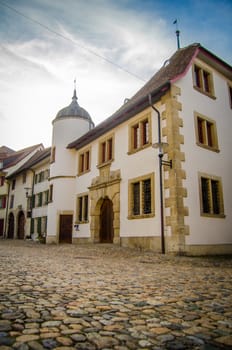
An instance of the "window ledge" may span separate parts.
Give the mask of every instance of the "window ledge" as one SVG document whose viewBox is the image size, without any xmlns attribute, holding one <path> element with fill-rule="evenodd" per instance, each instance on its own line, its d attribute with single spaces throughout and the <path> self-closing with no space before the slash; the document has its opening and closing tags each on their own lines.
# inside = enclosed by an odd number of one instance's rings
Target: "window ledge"
<svg viewBox="0 0 232 350">
<path fill-rule="evenodd" d="M 113 161 L 113 159 L 110 160 L 105 162 L 97 165 L 98 170 L 100 168 L 106 167 L 104 166 L 109 166 Z"/>
<path fill-rule="evenodd" d="M 146 144 L 141 147 L 140 147 L 136 149 L 131 149 L 126 153 L 129 155 L 136 153 L 147 148 L 153 144 L 150 142 Z"/>
<path fill-rule="evenodd" d="M 216 100 L 216 96 L 215 96 L 212 94 L 207 92 L 200 88 L 196 86 L 193 86 L 194 89 L 199 92 L 206 96 L 207 96 L 212 99 L 215 100 Z"/>
<path fill-rule="evenodd" d="M 138 219 L 144 219 L 153 217 L 156 215 L 153 213 L 148 213 L 150 214 L 135 215 L 130 215 L 126 218 L 129 220 Z"/>
<path fill-rule="evenodd" d="M 78 175 L 78 177 L 86 174 L 90 172 L 90 169 L 86 170 L 82 172 L 78 172 L 77 177 Z"/>
<path fill-rule="evenodd" d="M 199 142 L 196 142 L 196 145 L 203 148 L 208 150 L 211 151 L 218 153 L 220 152 L 220 148 L 219 150 L 218 147 L 214 146 L 216 147 L 213 147 L 203 144 Z"/>
<path fill-rule="evenodd" d="M 214 218 L 226 218 L 226 215 L 222 213 L 223 214 L 215 214 L 205 213 L 201 213 L 202 218 L 203 217 Z"/>
</svg>

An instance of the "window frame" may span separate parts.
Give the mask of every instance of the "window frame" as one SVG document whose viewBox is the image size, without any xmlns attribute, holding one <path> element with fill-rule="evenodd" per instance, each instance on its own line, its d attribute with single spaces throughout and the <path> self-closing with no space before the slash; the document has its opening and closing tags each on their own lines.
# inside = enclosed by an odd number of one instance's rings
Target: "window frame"
<svg viewBox="0 0 232 350">
<path fill-rule="evenodd" d="M 196 139 L 196 144 L 201 147 L 215 152 L 220 152 L 218 143 L 217 128 L 216 121 L 202 114 L 195 111 L 194 114 L 195 131 Z M 203 126 L 202 135 L 199 126 L 199 122 L 201 122 Z"/>
<path fill-rule="evenodd" d="M 111 164 L 114 160 L 115 146 L 114 134 L 111 134 L 106 137 L 100 140 L 99 139 L 98 148 L 98 167 L 105 166 L 103 165 Z"/>
<path fill-rule="evenodd" d="M 215 94 L 213 76 L 213 72 L 208 69 L 197 63 L 193 63 L 192 70 L 193 81 L 193 85 L 194 89 L 203 94 L 211 98 L 216 99 Z"/>
<path fill-rule="evenodd" d="M 199 189 L 200 211 L 200 215 L 204 217 L 221 218 L 225 218 L 224 208 L 223 191 L 222 183 L 222 179 L 221 177 L 208 174 L 204 173 L 198 173 Z M 216 198 L 214 193 L 213 192 L 212 184 L 214 184 L 216 183 L 218 187 L 217 189 L 219 198 Z M 208 185 L 207 192 L 209 193 L 204 193 L 203 190 L 202 181 L 203 179 L 207 181 L 207 187 Z M 215 207 L 214 209 L 216 203 L 217 208 L 219 208 L 219 213 L 216 212 Z M 207 205 L 209 209 L 207 212 L 203 206 Z M 207 199 L 208 203 L 204 203 Z M 217 201 L 215 204 L 215 200 Z"/>
<path fill-rule="evenodd" d="M 140 177 L 135 178 L 128 180 L 128 219 L 133 219 L 150 218 L 155 216 L 155 176 L 154 171 L 153 173 L 147 174 Z M 150 180 L 150 212 L 146 213 L 145 206 L 145 199 L 144 184 L 146 180 Z M 139 213 L 135 214 L 134 210 L 135 206 L 134 195 L 134 185 L 136 185 L 139 190 Z M 139 183 L 139 188 L 138 186 Z"/>
<path fill-rule="evenodd" d="M 89 193 L 87 192 L 85 193 L 79 194 L 76 198 L 76 223 L 79 224 L 84 224 L 89 222 Z"/>
<path fill-rule="evenodd" d="M 129 141 L 128 150 L 128 154 L 132 154 L 142 150 L 152 145 L 152 136 L 151 113 L 146 113 L 145 115 L 141 116 L 133 121 L 133 122 L 129 124 L 128 129 L 129 135 L 128 139 Z"/>
<path fill-rule="evenodd" d="M 91 148 L 88 148 L 79 153 L 78 158 L 78 176 L 82 175 L 88 172 L 90 172 L 91 168 Z"/>
</svg>

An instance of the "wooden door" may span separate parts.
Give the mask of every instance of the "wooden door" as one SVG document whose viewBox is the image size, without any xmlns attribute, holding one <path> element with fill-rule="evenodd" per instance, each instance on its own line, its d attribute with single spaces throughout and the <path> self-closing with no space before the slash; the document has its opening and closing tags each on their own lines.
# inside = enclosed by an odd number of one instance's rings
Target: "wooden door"
<svg viewBox="0 0 232 350">
<path fill-rule="evenodd" d="M 73 216 L 71 215 L 60 215 L 60 220 L 59 237 L 59 243 L 72 243 L 72 226 Z"/>
<path fill-rule="evenodd" d="M 17 235 L 18 239 L 24 239 L 25 231 L 24 233 L 25 220 L 25 216 L 23 212 L 21 211 L 18 216 L 18 228 Z"/>
<path fill-rule="evenodd" d="M 12 239 L 14 238 L 14 216 L 11 212 L 9 215 L 8 224 L 8 229 L 7 238 Z"/>
<path fill-rule="evenodd" d="M 113 225 L 113 205 L 111 200 L 107 199 L 105 199 L 101 207 L 100 218 L 100 242 L 103 243 L 113 243 L 114 232 Z"/>
</svg>

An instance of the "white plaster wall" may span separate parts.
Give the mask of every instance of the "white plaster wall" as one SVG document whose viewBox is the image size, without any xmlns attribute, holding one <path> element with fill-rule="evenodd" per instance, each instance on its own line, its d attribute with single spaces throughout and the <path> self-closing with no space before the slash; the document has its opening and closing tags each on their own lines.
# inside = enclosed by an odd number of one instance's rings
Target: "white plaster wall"
<svg viewBox="0 0 232 350">
<path fill-rule="evenodd" d="M 228 91 L 226 80 L 221 76 L 215 72 L 213 73 L 216 101 L 200 93 L 192 88 L 192 74 L 191 68 L 186 77 L 180 80 L 177 85 L 181 88 L 181 96 L 177 98 L 182 104 L 182 112 L 180 113 L 184 122 L 184 127 L 180 129 L 184 136 L 184 144 L 180 147 L 185 153 L 186 160 L 182 167 L 186 170 L 186 179 L 183 184 L 187 188 L 188 194 L 184 204 L 189 208 L 189 216 L 185 218 L 186 224 L 190 226 L 190 235 L 186 237 L 186 244 L 221 244 L 232 243 L 232 198 L 231 183 L 232 163 L 231 158 L 232 140 L 231 136 L 232 126 L 232 111 L 229 106 Z M 199 193 L 198 172 L 201 172 L 221 177 L 223 188 L 225 218 L 209 218 L 200 216 L 200 204 Z M 218 140 L 220 152 L 218 153 L 210 151 L 196 145 L 196 141 L 194 121 L 194 110 L 216 121 Z"/>
<path fill-rule="evenodd" d="M 114 132 L 115 141 L 114 148 L 114 160 L 111 165 L 111 171 L 120 169 L 121 173 L 120 192 L 120 237 L 145 236 L 160 236 L 160 218 L 159 195 L 158 151 L 150 147 L 130 155 L 128 155 L 128 147 L 129 143 L 128 138 L 129 132 L 128 123 L 124 123 L 109 133 L 109 135 Z M 151 173 L 155 173 L 154 179 L 155 183 L 155 217 L 152 218 L 128 220 L 128 180 Z M 87 192 L 93 178 L 99 175 L 99 170 L 97 169 L 98 159 L 98 144 L 99 140 L 95 140 L 92 144 L 91 149 L 91 172 L 85 174 L 76 178 L 76 195 L 82 193 Z M 157 114 L 152 110 L 148 109 L 140 115 L 146 115 L 150 110 L 152 113 L 152 128 L 153 142 L 157 142 Z M 74 232 L 75 237 L 90 237 L 90 223 L 86 224 L 80 224 L 78 232 Z"/>
</svg>

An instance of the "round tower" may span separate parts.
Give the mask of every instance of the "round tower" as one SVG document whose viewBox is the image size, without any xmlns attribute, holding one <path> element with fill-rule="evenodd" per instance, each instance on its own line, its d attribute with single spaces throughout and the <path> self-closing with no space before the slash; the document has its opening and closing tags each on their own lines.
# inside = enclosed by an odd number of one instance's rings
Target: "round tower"
<svg viewBox="0 0 232 350">
<path fill-rule="evenodd" d="M 94 127 L 94 124 L 88 112 L 77 103 L 76 87 L 74 91 L 71 103 L 66 107 L 61 109 L 57 114 L 55 118 L 52 122 L 53 127 L 50 166 L 50 187 L 47 223 L 47 243 L 72 242 L 73 218 L 73 211 L 75 207 L 75 181 L 77 173 L 77 162 L 76 151 L 71 149 L 67 149 L 67 145 L 80 137 Z"/>
</svg>

